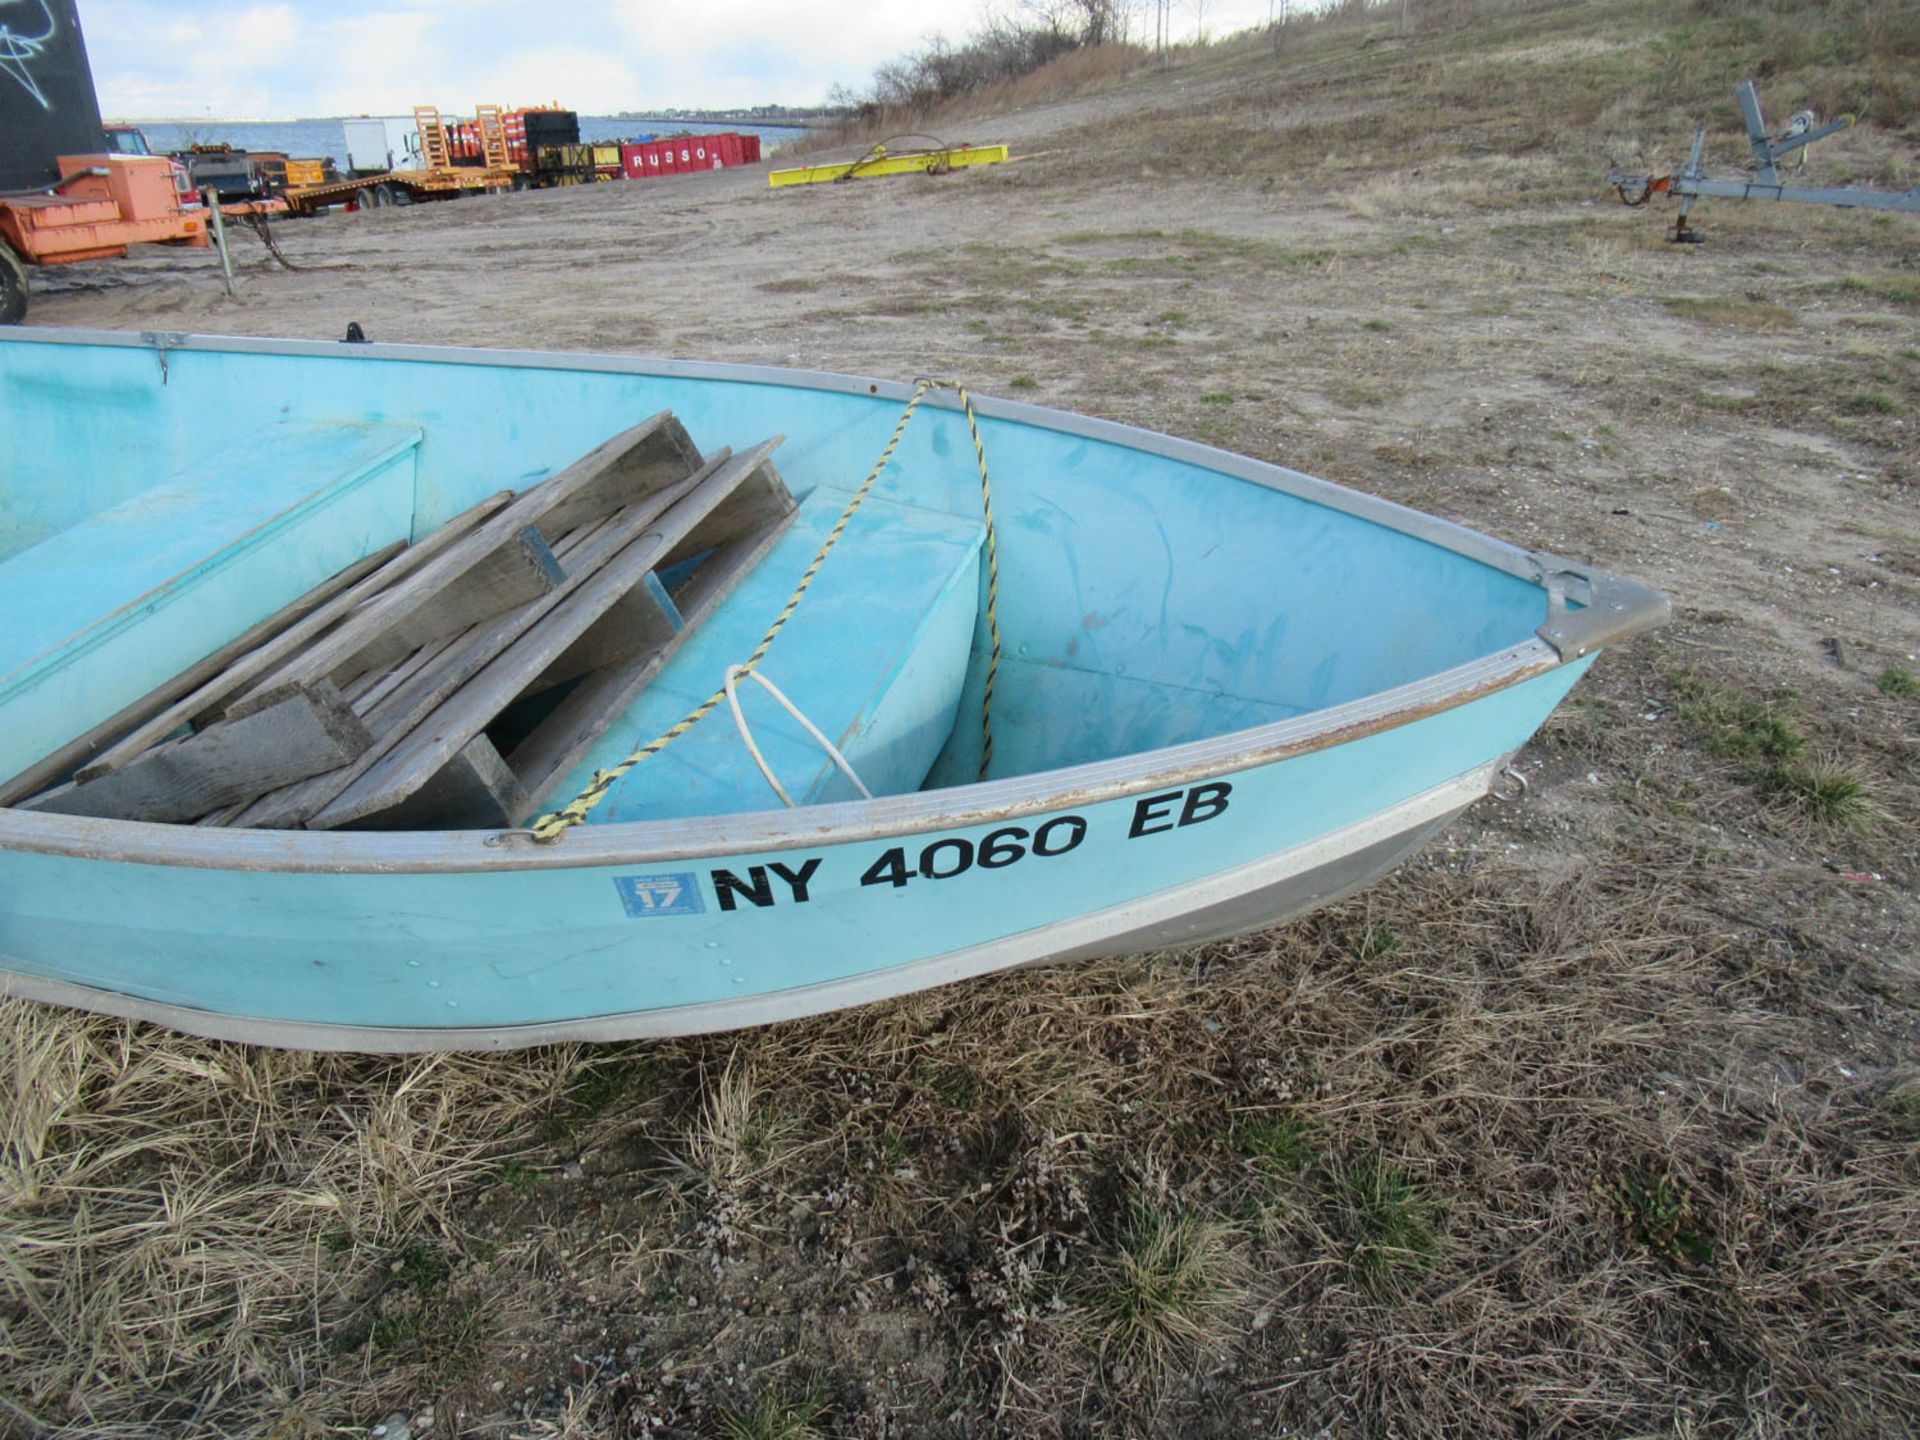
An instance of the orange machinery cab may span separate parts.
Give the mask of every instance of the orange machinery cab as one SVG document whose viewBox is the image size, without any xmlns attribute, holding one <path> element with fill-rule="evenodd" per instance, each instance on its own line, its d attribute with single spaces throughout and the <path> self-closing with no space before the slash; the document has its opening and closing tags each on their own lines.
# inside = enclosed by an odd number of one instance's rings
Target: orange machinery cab
<svg viewBox="0 0 1920 1440">
<path fill-rule="evenodd" d="M 122 256 L 131 243 L 153 243 L 208 246 L 208 214 L 195 195 L 186 169 L 168 158 L 110 153 L 57 157 L 64 180 L 50 193 L 0 201 L 0 233 L 28 263 L 49 264 Z"/>
</svg>

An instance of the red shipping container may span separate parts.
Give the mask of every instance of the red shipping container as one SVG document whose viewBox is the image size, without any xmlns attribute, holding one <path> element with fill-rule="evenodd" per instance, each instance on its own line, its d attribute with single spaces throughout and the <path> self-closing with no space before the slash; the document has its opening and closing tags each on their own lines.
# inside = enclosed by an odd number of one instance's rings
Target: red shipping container
<svg viewBox="0 0 1920 1440">
<path fill-rule="evenodd" d="M 646 165 L 645 153 L 646 145 L 637 143 L 622 143 L 621 148 L 622 172 L 628 180 L 648 178 L 648 171 Z"/>
<path fill-rule="evenodd" d="M 744 163 L 758 163 L 761 158 L 761 137 L 756 134 L 742 134 L 742 140 L 744 147 Z"/>
<path fill-rule="evenodd" d="M 736 132 L 729 132 L 721 138 L 722 159 L 726 165 L 737 166 L 745 163 L 745 152 L 744 137 Z"/>
</svg>

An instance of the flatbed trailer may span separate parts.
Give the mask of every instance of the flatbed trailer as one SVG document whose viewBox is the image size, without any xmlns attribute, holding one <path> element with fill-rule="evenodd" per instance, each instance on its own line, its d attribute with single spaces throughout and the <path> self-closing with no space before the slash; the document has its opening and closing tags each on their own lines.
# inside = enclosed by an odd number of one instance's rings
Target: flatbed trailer
<svg viewBox="0 0 1920 1440">
<path fill-rule="evenodd" d="M 456 198 L 463 193 L 508 190 L 523 182 L 516 168 L 451 166 L 420 170 L 403 170 L 346 179 L 322 185 L 289 187 L 279 198 L 285 201 L 289 213 L 309 216 L 331 205 L 353 202 L 374 206 Z"/>
</svg>

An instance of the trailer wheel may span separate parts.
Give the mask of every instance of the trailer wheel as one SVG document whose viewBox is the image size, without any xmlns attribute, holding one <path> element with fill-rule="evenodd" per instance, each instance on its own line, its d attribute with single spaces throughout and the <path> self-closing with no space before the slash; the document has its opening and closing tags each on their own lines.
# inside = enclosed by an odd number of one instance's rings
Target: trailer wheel
<svg viewBox="0 0 1920 1440">
<path fill-rule="evenodd" d="M 7 243 L 0 241 L 0 325 L 16 324 L 23 320 L 27 312 L 28 292 L 25 268 Z"/>
</svg>

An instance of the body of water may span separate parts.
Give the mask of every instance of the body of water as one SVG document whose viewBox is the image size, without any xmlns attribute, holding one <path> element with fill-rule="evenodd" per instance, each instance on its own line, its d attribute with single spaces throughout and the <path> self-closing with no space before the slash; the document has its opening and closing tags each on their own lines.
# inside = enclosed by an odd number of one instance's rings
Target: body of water
<svg viewBox="0 0 1920 1440">
<path fill-rule="evenodd" d="M 135 121 L 156 154 L 182 150 L 196 144 L 226 144 L 247 150 L 282 151 L 296 158 L 331 157 L 337 166 L 344 167 L 346 158 L 345 131 L 338 118 L 280 122 L 208 121 L 185 123 Z M 798 127 L 690 122 L 645 121 L 581 115 L 580 124 L 582 141 L 596 143 L 649 134 L 660 136 L 685 132 L 704 134 L 734 131 L 759 135 L 768 147 L 807 133 Z"/>
</svg>

